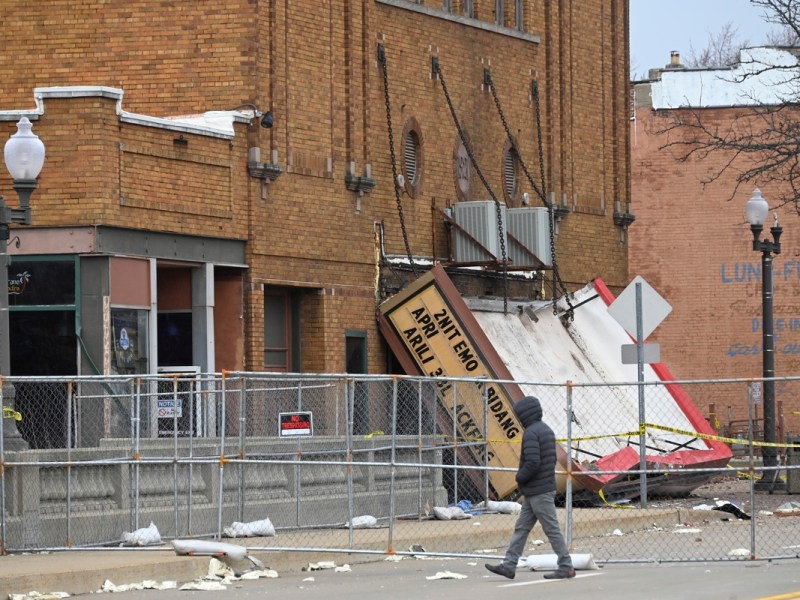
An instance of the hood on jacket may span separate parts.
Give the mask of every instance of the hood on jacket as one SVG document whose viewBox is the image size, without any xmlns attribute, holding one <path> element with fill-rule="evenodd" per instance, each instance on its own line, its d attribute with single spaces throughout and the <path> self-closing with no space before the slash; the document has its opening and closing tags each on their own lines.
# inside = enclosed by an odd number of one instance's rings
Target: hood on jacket
<svg viewBox="0 0 800 600">
<path fill-rule="evenodd" d="M 536 397 L 530 396 L 525 396 L 515 404 L 514 411 L 521 423 L 526 428 L 535 422 L 542 420 L 543 413 L 540 402 Z"/>
</svg>

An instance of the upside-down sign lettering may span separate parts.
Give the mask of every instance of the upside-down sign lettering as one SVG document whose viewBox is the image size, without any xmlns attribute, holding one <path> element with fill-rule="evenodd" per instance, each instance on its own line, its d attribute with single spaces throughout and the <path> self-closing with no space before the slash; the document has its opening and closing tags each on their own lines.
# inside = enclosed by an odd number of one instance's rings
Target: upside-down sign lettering
<svg viewBox="0 0 800 600">
<path fill-rule="evenodd" d="M 437 266 L 405 289 L 379 306 L 381 330 L 407 373 L 438 377 L 484 377 L 490 379 L 510 380 L 511 376 L 442 267 Z M 438 397 L 443 410 L 455 424 L 459 437 L 463 440 L 486 442 L 482 445 L 468 446 L 468 454 L 478 465 L 487 462 L 492 467 L 517 467 L 522 429 L 513 411 L 514 400 L 522 397 L 519 388 L 512 384 L 487 383 L 485 414 L 483 386 L 444 380 L 438 386 Z M 491 471 L 490 482 L 497 497 L 504 497 L 516 489 L 513 472 Z"/>
</svg>

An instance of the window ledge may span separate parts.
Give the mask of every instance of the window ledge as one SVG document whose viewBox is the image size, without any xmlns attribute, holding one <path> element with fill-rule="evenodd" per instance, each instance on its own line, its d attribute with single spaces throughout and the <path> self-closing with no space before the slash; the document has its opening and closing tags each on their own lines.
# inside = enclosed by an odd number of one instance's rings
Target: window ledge
<svg viewBox="0 0 800 600">
<path fill-rule="evenodd" d="M 467 26 L 492 32 L 538 44 L 541 42 L 540 36 L 505 27 L 499 25 L 460 15 L 449 13 L 439 9 L 417 4 L 407 0 L 374 0 L 379 4 L 383 4 L 407 10 L 458 23 Z"/>
</svg>

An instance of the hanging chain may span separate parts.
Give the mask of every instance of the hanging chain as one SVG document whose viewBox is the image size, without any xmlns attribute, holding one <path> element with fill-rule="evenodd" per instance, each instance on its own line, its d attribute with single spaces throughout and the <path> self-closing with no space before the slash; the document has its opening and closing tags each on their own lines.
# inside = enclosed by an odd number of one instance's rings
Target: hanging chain
<svg viewBox="0 0 800 600">
<path fill-rule="evenodd" d="M 504 301 L 504 314 L 508 313 L 508 290 L 507 255 L 503 229 L 502 208 L 500 203 L 478 165 L 471 147 L 456 114 L 438 59 L 433 56 L 432 63 L 434 73 L 438 76 L 452 117 L 459 134 L 460 139 L 466 151 L 472 165 L 481 182 L 487 190 L 495 204 L 500 242 L 503 267 Z"/>
<path fill-rule="evenodd" d="M 567 289 L 561 277 L 556 258 L 555 231 L 555 217 L 554 204 L 546 201 L 549 211 L 549 224 L 551 256 L 553 265 L 553 313 L 558 314 L 556 298 L 559 293 L 556 287 L 557 283 L 561 294 L 563 295 L 567 304 L 567 316 L 570 321 L 574 321 L 574 307 L 572 303 Z M 532 95 L 534 103 L 535 116 L 537 131 L 542 195 L 546 195 L 544 160 L 540 102 L 539 89 L 538 80 L 532 80 Z"/>
<path fill-rule="evenodd" d="M 561 278 L 556 259 L 554 205 L 547 198 L 544 168 L 544 160 L 540 105 L 538 86 L 538 81 L 534 80 L 532 84 L 532 95 L 534 103 L 537 131 L 541 185 L 537 187 L 520 153 L 516 152 L 519 163 L 529 183 L 548 210 L 548 217 L 550 240 L 550 246 L 553 270 L 553 313 L 558 315 L 557 302 L 558 294 L 564 294 L 568 307 L 567 313 L 570 320 L 574 320 L 574 310 L 565 286 Z M 499 100 L 493 80 L 489 69 L 484 69 L 484 82 L 488 85 L 504 129 L 510 142 L 514 145 L 514 139 Z"/>
<path fill-rule="evenodd" d="M 392 171 L 392 184 L 395 191 L 395 195 L 402 235 L 408 259 L 415 277 L 417 276 L 417 268 L 411 250 L 405 223 L 398 182 L 398 178 L 391 113 L 391 107 L 389 90 L 388 71 L 385 49 L 384 44 L 378 44 L 377 53 L 378 60 L 382 67 L 388 135 L 388 139 Z"/>
<path fill-rule="evenodd" d="M 498 98 L 494 84 L 489 69 L 484 69 L 484 80 L 491 92 L 492 96 L 503 126 L 509 140 L 516 151 L 513 137 Z M 516 154 L 521 167 L 533 189 L 547 207 L 550 208 L 544 189 L 544 180 L 540 189 L 533 180 L 523 159 L 520 153 L 517 150 Z"/>
</svg>

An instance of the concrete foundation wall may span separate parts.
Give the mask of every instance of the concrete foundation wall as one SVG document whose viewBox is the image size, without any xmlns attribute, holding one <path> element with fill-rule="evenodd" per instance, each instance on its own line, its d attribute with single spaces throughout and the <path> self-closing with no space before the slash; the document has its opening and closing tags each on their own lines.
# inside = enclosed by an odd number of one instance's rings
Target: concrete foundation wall
<svg viewBox="0 0 800 600">
<path fill-rule="evenodd" d="M 337 527 L 358 516 L 420 515 L 424 506 L 444 506 L 448 503 L 441 470 L 433 467 L 392 467 L 381 463 L 391 461 L 391 442 L 380 437 L 352 441 L 353 461 L 360 464 L 349 471 L 345 439 L 332 437 L 290 441 L 247 438 L 246 464 L 222 461 L 218 439 L 180 440 L 176 448 L 170 440 L 148 440 L 142 443 L 140 461 L 133 460 L 129 440 L 106 441 L 100 449 L 74 450 L 67 457 L 64 450 L 9 453 L 5 476 L 6 501 L 5 548 L 12 549 L 96 545 L 122 541 L 123 533 L 155 524 L 162 538 L 214 535 L 235 521 L 248 522 L 269 518 L 276 528 Z M 419 457 L 417 437 L 399 442 L 394 456 L 397 463 L 441 464 L 441 450 L 432 450 Z M 236 459 L 236 450 L 226 451 L 228 459 Z"/>
</svg>

